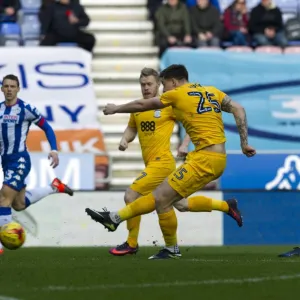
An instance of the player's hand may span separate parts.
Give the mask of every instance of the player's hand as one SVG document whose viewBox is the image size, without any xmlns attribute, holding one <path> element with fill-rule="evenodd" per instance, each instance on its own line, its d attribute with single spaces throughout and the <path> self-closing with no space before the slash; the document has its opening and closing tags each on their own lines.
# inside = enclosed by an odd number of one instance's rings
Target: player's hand
<svg viewBox="0 0 300 300">
<path fill-rule="evenodd" d="M 246 146 L 242 146 L 242 151 L 247 157 L 251 157 L 255 155 L 256 154 L 256 150 L 252 147 L 249 145 L 244 145 Z"/>
<path fill-rule="evenodd" d="M 108 104 L 104 107 L 103 111 L 104 115 L 111 115 L 116 113 L 117 111 L 117 106 L 114 104 Z"/>
<path fill-rule="evenodd" d="M 58 153 L 55 151 L 51 151 L 48 156 L 48 159 L 52 161 L 51 162 L 50 166 L 54 168 L 56 168 L 59 164 L 59 160 Z"/>
<path fill-rule="evenodd" d="M 125 151 L 128 147 L 128 142 L 126 140 L 122 139 L 119 144 L 119 150 L 121 151 Z"/>
<path fill-rule="evenodd" d="M 182 145 L 178 148 L 177 157 L 186 157 L 188 153 L 188 146 Z"/>
</svg>

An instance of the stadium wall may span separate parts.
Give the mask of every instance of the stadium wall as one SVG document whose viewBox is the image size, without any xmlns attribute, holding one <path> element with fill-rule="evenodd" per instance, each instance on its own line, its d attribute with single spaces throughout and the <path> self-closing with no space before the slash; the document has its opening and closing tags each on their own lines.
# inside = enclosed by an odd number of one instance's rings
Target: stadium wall
<svg viewBox="0 0 300 300">
<path fill-rule="evenodd" d="M 229 217 L 219 212 L 207 213 L 177 213 L 178 219 L 178 237 L 180 245 L 214 246 L 229 245 L 259 245 L 300 244 L 300 233 L 298 224 L 300 219 L 300 192 L 258 191 L 245 191 L 232 193 L 212 192 L 204 192 L 200 194 L 218 199 L 238 198 L 245 222 L 243 228 L 238 228 L 235 222 Z M 25 227 L 27 232 L 27 240 L 25 246 L 29 247 L 36 246 L 60 247 L 73 246 L 83 247 L 88 246 L 109 246 L 123 242 L 127 235 L 126 225 L 122 224 L 116 232 L 110 234 L 99 224 L 91 220 L 85 213 L 85 208 L 89 207 L 101 210 L 103 206 L 111 210 L 116 210 L 123 206 L 123 192 L 78 192 L 72 197 L 61 195 L 53 195 L 30 207 L 26 211 L 18 213 L 14 212 L 13 217 Z M 156 212 L 142 217 L 139 244 L 143 246 L 163 245 L 163 239 L 158 225 Z"/>
</svg>

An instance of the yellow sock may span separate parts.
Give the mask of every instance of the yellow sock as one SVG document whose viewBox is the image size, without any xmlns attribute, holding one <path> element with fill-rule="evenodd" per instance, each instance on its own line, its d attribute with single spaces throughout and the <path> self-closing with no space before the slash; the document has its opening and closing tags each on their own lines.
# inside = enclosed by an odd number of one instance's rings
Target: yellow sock
<svg viewBox="0 0 300 300">
<path fill-rule="evenodd" d="M 166 246 L 167 247 L 169 247 L 177 245 L 177 218 L 174 210 L 172 207 L 172 210 L 166 213 L 160 214 L 158 214 L 160 227 L 162 231 Z"/>
<path fill-rule="evenodd" d="M 212 210 L 212 199 L 204 196 L 195 196 L 187 199 L 188 203 L 188 210 L 191 212 L 211 212 Z"/>
<path fill-rule="evenodd" d="M 127 242 L 131 248 L 136 248 L 138 244 L 138 238 L 140 226 L 141 218 L 141 216 L 137 216 L 133 218 L 127 220 L 127 228 L 129 232 L 127 240 Z"/>
<path fill-rule="evenodd" d="M 203 196 L 195 196 L 187 199 L 188 201 L 188 210 L 191 212 L 211 212 L 212 210 L 216 210 L 221 211 L 226 213 L 229 211 L 229 207 L 226 201 L 217 200 Z"/>
<path fill-rule="evenodd" d="M 127 220 L 136 216 L 149 213 L 155 210 L 155 199 L 152 193 L 151 193 L 147 195 L 139 198 L 122 209 L 118 211 L 118 215 L 119 215 L 122 221 Z"/>
<path fill-rule="evenodd" d="M 227 213 L 229 211 L 229 207 L 226 201 L 224 201 L 212 199 L 212 209 L 215 210 L 221 211 Z"/>
</svg>

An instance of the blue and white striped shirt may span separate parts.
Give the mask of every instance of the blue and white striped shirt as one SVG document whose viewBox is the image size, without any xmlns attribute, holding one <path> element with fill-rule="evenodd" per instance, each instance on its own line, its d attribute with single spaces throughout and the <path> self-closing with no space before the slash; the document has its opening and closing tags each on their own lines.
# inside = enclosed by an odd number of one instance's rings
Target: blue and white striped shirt
<svg viewBox="0 0 300 300">
<path fill-rule="evenodd" d="M 31 123 L 37 124 L 44 119 L 37 109 L 33 106 L 19 99 L 14 106 L 7 106 L 4 101 L 0 103 L 0 152 L 1 156 L 13 154 L 25 151 L 27 150 L 26 141 L 28 133 Z"/>
</svg>

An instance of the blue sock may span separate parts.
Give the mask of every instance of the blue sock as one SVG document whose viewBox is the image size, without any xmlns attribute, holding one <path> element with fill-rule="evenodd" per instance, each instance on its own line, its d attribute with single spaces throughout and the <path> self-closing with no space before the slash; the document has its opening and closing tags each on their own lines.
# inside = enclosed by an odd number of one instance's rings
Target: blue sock
<svg viewBox="0 0 300 300">
<path fill-rule="evenodd" d="M 11 222 L 12 220 L 11 208 L 9 207 L 0 207 L 0 227 L 6 224 Z M 0 249 L 2 249 L 2 246 L 0 241 Z"/>
<path fill-rule="evenodd" d="M 6 224 L 11 222 L 12 218 L 11 209 L 11 207 L 0 207 L 0 227 Z"/>
</svg>

